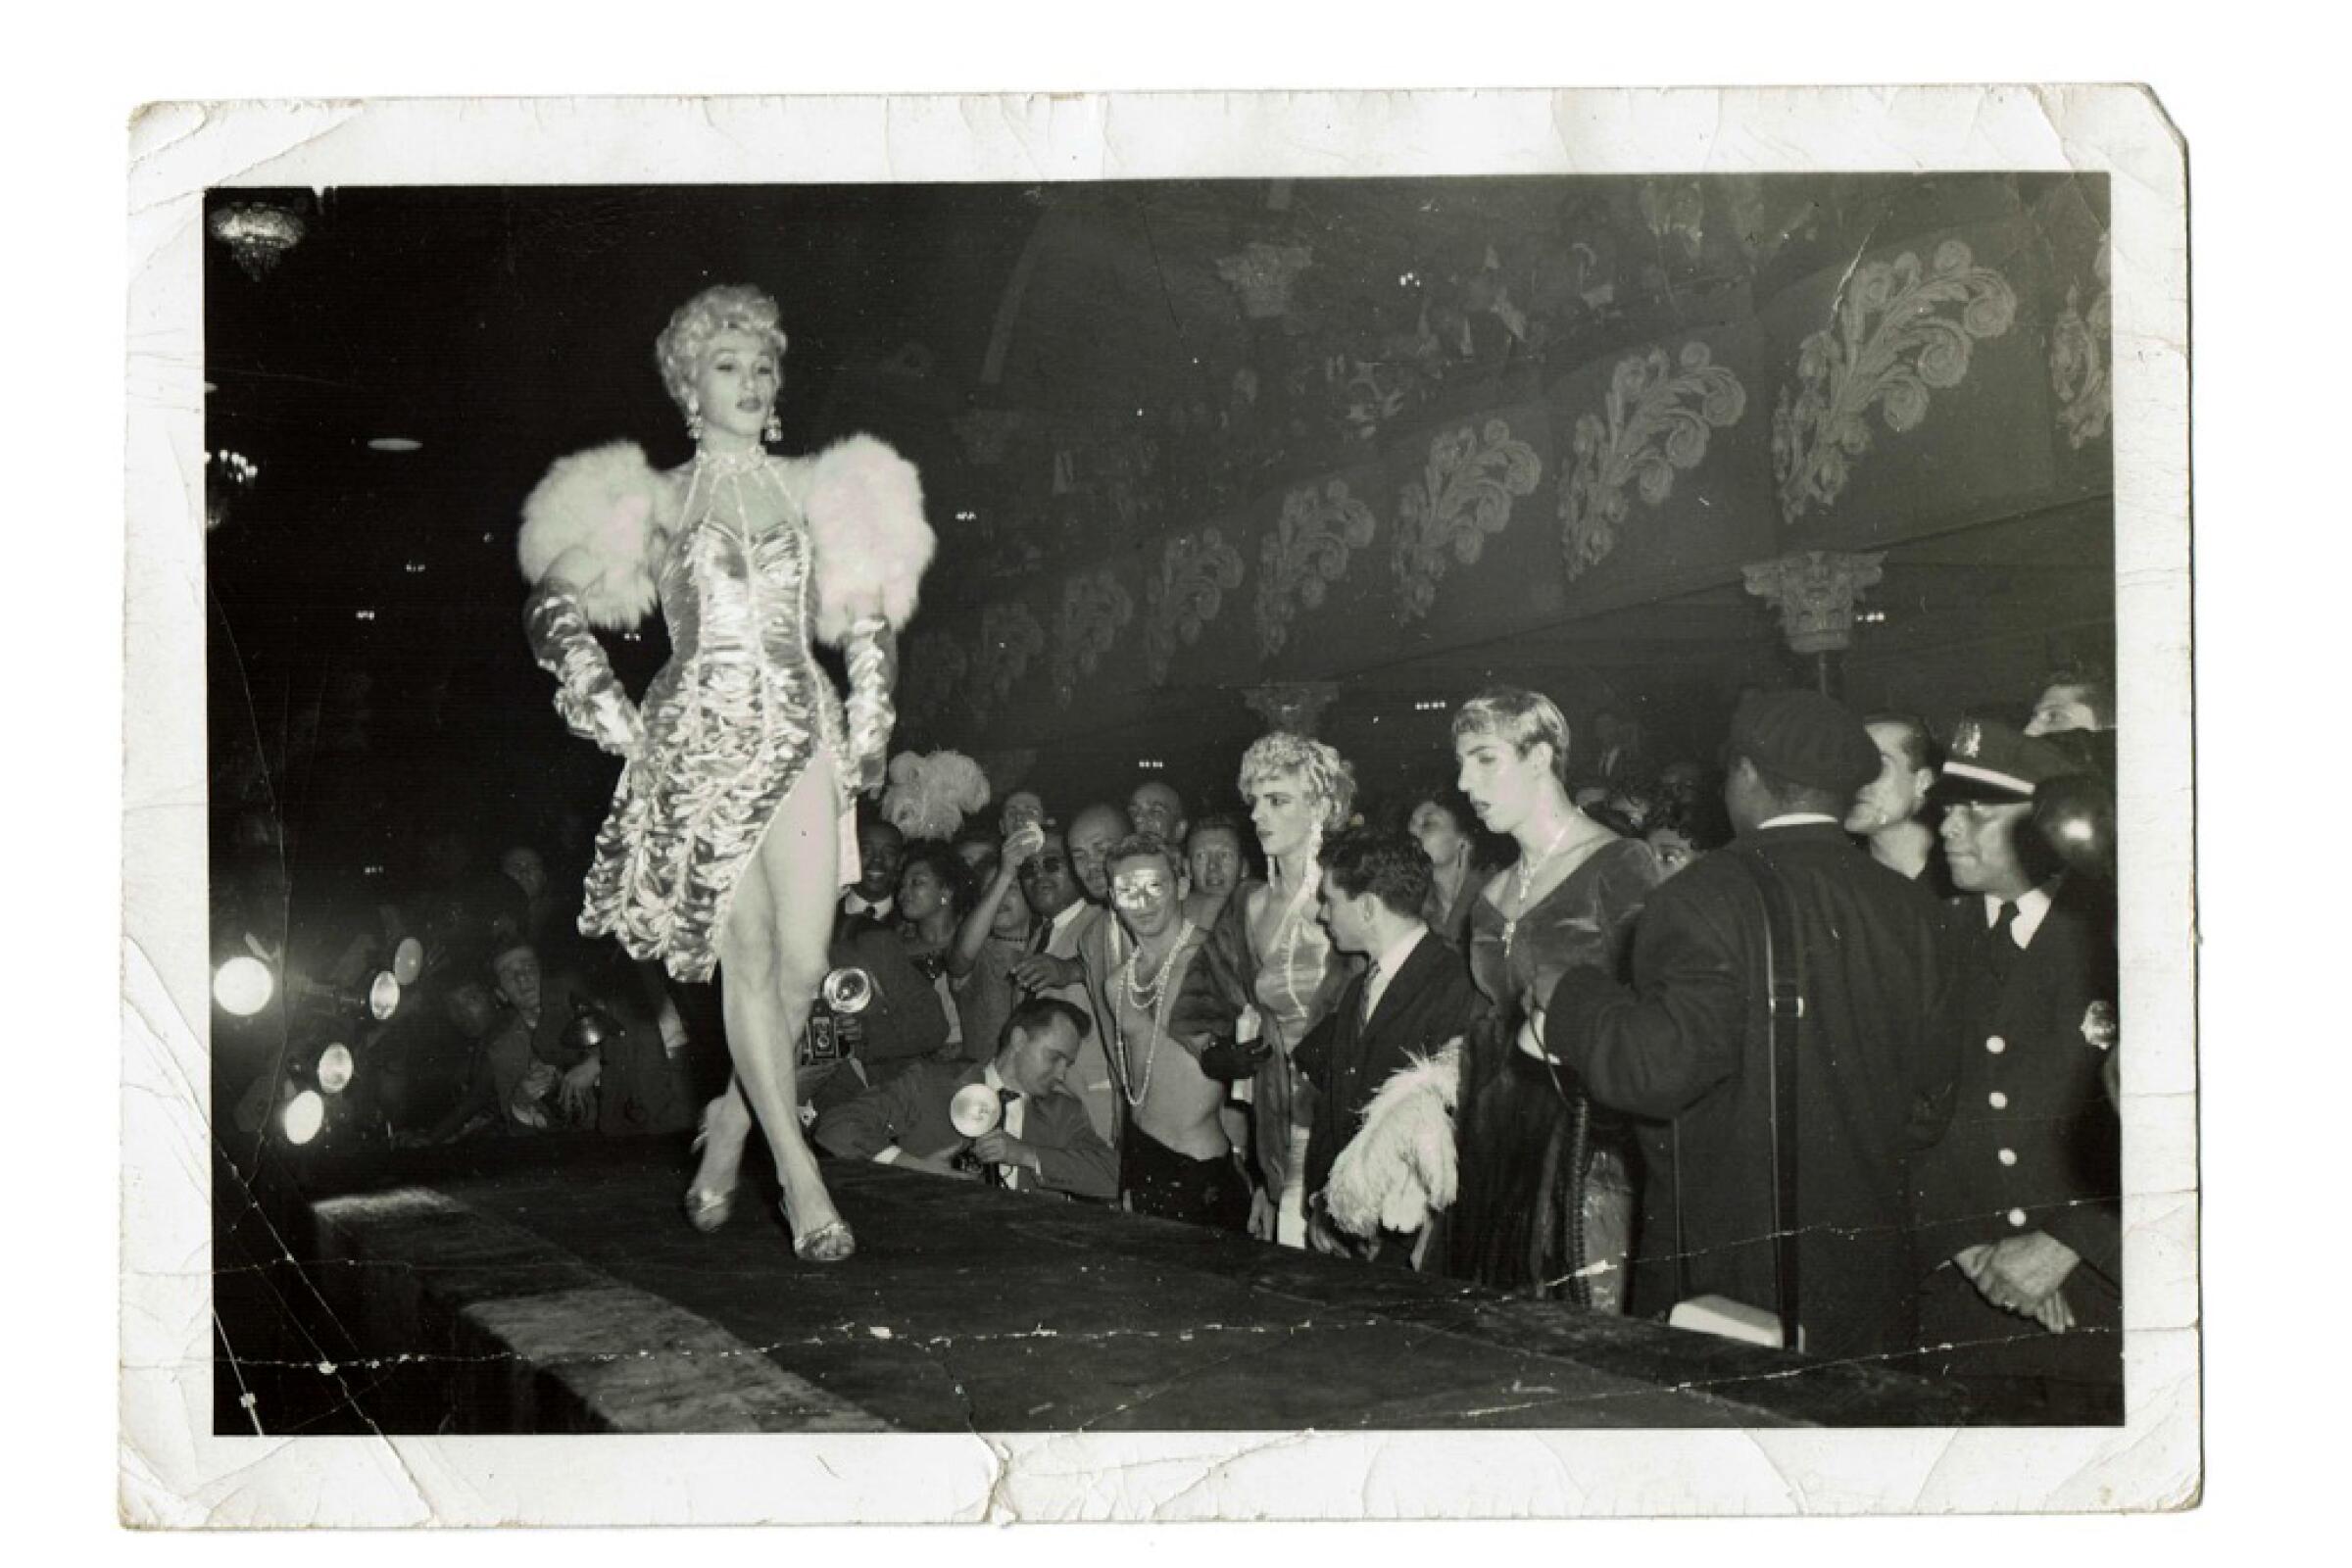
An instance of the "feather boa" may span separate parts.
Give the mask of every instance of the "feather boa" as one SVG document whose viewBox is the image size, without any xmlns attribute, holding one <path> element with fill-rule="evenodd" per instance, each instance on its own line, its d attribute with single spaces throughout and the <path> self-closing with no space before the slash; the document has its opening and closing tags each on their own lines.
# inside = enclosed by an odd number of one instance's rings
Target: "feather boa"
<svg viewBox="0 0 2352 1568">
<path fill-rule="evenodd" d="M 882 816 L 909 839 L 944 839 L 956 832 L 966 814 L 983 808 L 990 797 L 989 783 L 982 769 L 967 757 L 953 751 L 939 751 L 925 756 L 904 751 L 889 765 L 890 782 L 882 803 Z"/>
<path fill-rule="evenodd" d="M 1367 1107 L 1363 1124 L 1335 1161 L 1326 1191 L 1327 1209 L 1334 1223 L 1350 1234 L 1366 1238 L 1380 1229 L 1408 1233 L 1422 1229 L 1433 1212 L 1450 1207 L 1456 1195 L 1458 1168 L 1452 1113 L 1458 1101 L 1462 1043 L 1458 1038 L 1430 1057 L 1413 1056 L 1380 1088 Z"/>
<path fill-rule="evenodd" d="M 817 637 L 830 644 L 842 644 L 856 622 L 880 616 L 895 630 L 905 625 L 914 612 L 921 575 L 932 557 L 937 539 L 924 518 L 919 475 L 913 466 L 883 442 L 869 435 L 853 435 L 827 449 L 812 461 L 806 509 L 814 547 Z"/>
<path fill-rule="evenodd" d="M 674 526 L 677 501 L 671 490 L 650 466 L 639 445 L 620 441 L 559 459 L 524 501 L 516 552 L 523 576 L 535 588 L 560 559 L 580 551 L 594 573 L 571 585 L 591 624 L 608 629 L 627 629 L 641 622 L 658 602 L 658 588 L 647 558 L 653 530 Z"/>
</svg>

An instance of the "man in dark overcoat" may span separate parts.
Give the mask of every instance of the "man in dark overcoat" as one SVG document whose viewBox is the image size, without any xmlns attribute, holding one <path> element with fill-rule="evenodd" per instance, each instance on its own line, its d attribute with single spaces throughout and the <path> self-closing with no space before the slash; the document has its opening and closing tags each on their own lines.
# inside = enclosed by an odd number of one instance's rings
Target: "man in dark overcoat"
<svg viewBox="0 0 2352 1568">
<path fill-rule="evenodd" d="M 1796 1064 L 1795 1148 L 1796 1311 L 1802 1350 L 1837 1357 L 1899 1354 L 1913 1341 L 1916 1302 L 1908 1161 L 1949 1115 L 1952 1060 L 1944 1012 L 1951 969 L 1943 915 L 1931 895 L 1855 848 L 1840 826 L 1856 791 L 1879 772 L 1881 758 L 1860 720 L 1828 697 L 1799 691 L 1748 694 L 1732 721 L 1725 800 L 1738 834 L 1732 845 L 1701 858 L 1653 893 L 1634 934 L 1630 988 L 1597 971 L 1569 970 L 1521 1043 L 1604 1105 L 1637 1117 L 1644 1178 L 1629 1307 L 1653 1317 L 1693 1297 L 1715 1296 L 1773 1316 L 1782 1312 L 1774 1248 L 1775 1118 L 1767 1037 L 1767 907 L 1751 862 L 1761 862 L 1785 889 L 1801 956 L 1802 1017 L 1779 1021 Z"/>
<path fill-rule="evenodd" d="M 1955 1111 L 1946 1137 L 1921 1164 L 1924 1369 L 1972 1383 L 1992 1406 L 2037 1424 L 2122 1420 L 2120 1126 L 2100 1079 L 2118 1039 L 2115 924 L 2110 886 L 2061 866 L 2028 817 L 2038 787 L 2082 770 L 2077 756 L 1989 720 L 1959 727 L 1936 788 L 1946 808 L 1941 834 L 1959 896 L 1950 908 L 1963 954 Z"/>
</svg>

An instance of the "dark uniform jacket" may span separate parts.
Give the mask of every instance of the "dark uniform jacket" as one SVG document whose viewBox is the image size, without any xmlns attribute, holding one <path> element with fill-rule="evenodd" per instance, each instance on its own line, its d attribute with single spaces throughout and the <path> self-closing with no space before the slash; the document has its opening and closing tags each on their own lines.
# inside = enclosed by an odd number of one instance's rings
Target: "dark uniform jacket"
<svg viewBox="0 0 2352 1568">
<path fill-rule="evenodd" d="M 1304 1175 L 1306 1199 L 1311 1202 L 1327 1184 L 1335 1161 L 1361 1126 L 1367 1105 L 1390 1077 L 1407 1065 L 1407 1055 L 1433 1056 L 1452 1039 L 1462 1036 L 1486 1004 L 1471 979 L 1465 957 L 1435 931 L 1427 931 L 1382 991 L 1376 1012 L 1366 1021 L 1361 1014 L 1367 975 L 1360 971 L 1348 982 L 1334 1009 L 1309 1033 L 1293 1056 L 1298 1066 L 1318 1091 Z"/>
<path fill-rule="evenodd" d="M 1929 894 L 1854 848 L 1835 822 L 1793 824 L 1741 835 L 1731 848 L 1702 858 L 1653 892 L 1634 933 L 1630 989 L 1593 970 L 1570 970 L 1548 999 L 1544 1046 L 1600 1103 L 1637 1116 L 1644 1177 L 1630 1308 L 1645 1315 L 1668 1310 L 1687 1288 L 1677 1269 L 1679 1232 L 1691 1295 L 1719 1294 L 1766 1310 L 1778 1307 L 1771 1222 L 1771 1104 L 1765 1061 L 1765 913 L 1759 891 L 1732 855 L 1761 855 L 1784 878 L 1803 950 L 1806 1012 L 1798 1052 L 1799 1315 L 1809 1352 L 1830 1355 L 1896 1353 L 1908 1346 L 1916 1323 L 1908 1158 L 1935 1136 L 1950 1107 L 1949 946 L 1942 912 Z"/>
<path fill-rule="evenodd" d="M 984 1081 L 987 1063 L 963 1065 L 923 1060 L 884 1085 L 821 1114 L 812 1133 L 815 1143 L 827 1152 L 845 1157 L 869 1159 L 894 1144 L 908 1153 L 929 1158 L 955 1153 L 965 1144 L 950 1118 L 951 1105 L 957 1089 Z M 1117 1159 L 1110 1148 L 1094 1130 L 1082 1103 L 1065 1090 L 1027 1098 L 1020 1140 L 1039 1152 L 1040 1169 L 1019 1175 L 1019 1187 L 1108 1200 L 1117 1195 Z"/>
<path fill-rule="evenodd" d="M 2056 886 L 2050 907 L 2021 953 L 2007 934 L 1989 932 L 1983 898 L 1964 896 L 1948 908 L 1965 964 L 1956 1000 L 1956 1102 L 1948 1133 L 1918 1169 L 1922 1264 L 1932 1275 L 1923 1332 L 1936 1370 L 1956 1374 L 2121 1383 L 2120 1145 L 2118 1118 L 2102 1088 L 2101 1074 L 2117 1035 L 2113 907 L 2098 885 L 2067 878 Z M 1965 1248 L 2044 1231 L 2082 1257 L 2063 1288 L 2078 1328 L 2061 1336 L 1992 1306 L 1945 1262 Z"/>
</svg>

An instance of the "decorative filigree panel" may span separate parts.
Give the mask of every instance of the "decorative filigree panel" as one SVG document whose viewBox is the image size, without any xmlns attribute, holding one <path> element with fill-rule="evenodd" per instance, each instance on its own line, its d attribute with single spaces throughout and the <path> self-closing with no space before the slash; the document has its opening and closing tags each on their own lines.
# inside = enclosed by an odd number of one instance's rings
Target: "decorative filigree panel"
<svg viewBox="0 0 2352 1568">
<path fill-rule="evenodd" d="M 1507 528 L 1514 498 L 1532 494 L 1541 477 L 1542 463 L 1530 445 L 1513 437 L 1504 418 L 1490 417 L 1477 429 L 1466 423 L 1433 437 L 1425 473 L 1402 490 L 1392 554 L 1401 619 L 1406 622 L 1425 616 L 1433 606 L 1438 583 L 1447 571 L 1447 555 L 1467 565 L 1479 561 L 1486 539 Z"/>
<path fill-rule="evenodd" d="M 1218 259 L 1215 264 L 1218 275 L 1234 288 L 1249 318 L 1269 319 L 1289 314 L 1293 285 L 1299 273 L 1312 264 L 1313 252 L 1310 247 L 1252 241 L 1240 253 Z"/>
<path fill-rule="evenodd" d="M 1572 580 L 1605 558 L 1613 549 L 1634 493 L 1653 508 L 1671 494 L 1676 471 L 1693 469 L 1705 457 L 1711 428 L 1729 427 L 1742 417 L 1746 393 L 1731 369 L 1713 364 L 1706 344 L 1692 340 L 1673 360 L 1658 346 L 1620 361 L 1614 369 L 1602 414 L 1581 414 L 1574 427 L 1572 467 L 1559 489 L 1566 572 Z"/>
<path fill-rule="evenodd" d="M 1287 494 L 1276 526 L 1263 540 L 1254 616 L 1261 653 L 1270 658 L 1286 644 L 1289 625 L 1301 608 L 1320 608 L 1329 584 L 1344 577 L 1351 554 L 1369 544 L 1377 527 L 1368 504 L 1350 495 L 1345 479 L 1333 478 L 1319 486 L 1309 485 Z"/>
<path fill-rule="evenodd" d="M 2004 335 L 2014 320 L 2018 301 L 2008 282 L 1992 269 L 1978 266 L 1966 242 L 1947 238 L 1925 267 L 1914 252 L 1857 267 L 1838 300 L 1835 326 L 1809 334 L 1799 346 L 1797 392 L 1784 389 L 1774 416 L 1773 452 L 1783 513 L 1791 522 L 1813 506 L 1829 507 L 1843 490 L 1853 460 L 1870 449 L 1872 437 L 1864 416 L 1877 404 L 1889 430 L 1899 434 L 1916 428 L 1927 416 L 1931 391 L 1956 388 L 1968 373 L 1974 341 Z"/>
<path fill-rule="evenodd" d="M 1743 566 L 1746 592 L 1766 600 L 1780 611 L 1783 633 L 1792 651 L 1802 656 L 1841 651 L 1850 646 L 1855 608 L 1865 590 L 1882 580 L 1885 552 L 1859 553 L 1809 551 Z"/>
<path fill-rule="evenodd" d="M 1165 684 L 1176 648 L 1196 644 L 1203 628 L 1215 620 L 1222 607 L 1224 596 L 1239 587 L 1246 571 L 1240 554 L 1214 527 L 1170 539 L 1162 551 L 1157 570 L 1146 581 L 1147 613 L 1144 630 L 1147 664 L 1152 685 Z"/>
<path fill-rule="evenodd" d="M 1065 709 L 1071 707 L 1079 678 L 1092 674 L 1122 629 L 1134 618 L 1134 600 L 1112 570 L 1105 568 L 1077 574 L 1066 581 L 1056 617 L 1052 672 L 1056 704 Z"/>
<path fill-rule="evenodd" d="M 2102 244 L 2093 267 L 2099 287 L 2085 310 L 2081 304 L 2079 288 L 2069 285 L 2065 307 L 2053 324 L 2051 348 L 2051 385 L 2060 405 L 2056 418 L 2075 450 L 2106 433 L 2112 414 L 2111 349 L 2112 313 L 2108 252 Z"/>
<path fill-rule="evenodd" d="M 1046 633 L 1025 602 L 1015 601 L 988 605 L 982 612 L 978 648 L 973 660 L 966 703 L 975 719 L 981 721 L 1012 692 L 1046 643 Z"/>
</svg>

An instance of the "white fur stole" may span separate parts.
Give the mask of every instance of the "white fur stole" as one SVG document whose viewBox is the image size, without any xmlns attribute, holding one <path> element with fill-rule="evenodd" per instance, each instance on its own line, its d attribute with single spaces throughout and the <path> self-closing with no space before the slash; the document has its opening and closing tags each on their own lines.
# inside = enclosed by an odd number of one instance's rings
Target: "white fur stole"
<svg viewBox="0 0 2352 1568">
<path fill-rule="evenodd" d="M 641 622 L 658 602 L 658 586 L 648 554 L 653 531 L 674 527 L 678 501 L 671 487 L 651 467 L 638 444 L 620 441 L 559 459 L 524 501 L 516 554 L 525 579 L 536 587 L 560 560 L 578 553 L 565 572 L 591 624 L 604 629 L 627 629 Z"/>
<path fill-rule="evenodd" d="M 814 549 L 817 637 L 830 644 L 842 643 L 856 622 L 880 615 L 895 629 L 903 627 L 915 611 L 920 578 L 934 552 L 936 537 L 924 518 L 920 478 L 914 466 L 884 442 L 862 433 L 839 441 L 812 460 L 805 508 Z"/>
<path fill-rule="evenodd" d="M 1334 1223 L 1351 1235 L 1368 1238 L 1380 1229 L 1411 1234 L 1427 1224 L 1433 1211 L 1446 1209 L 1455 1200 L 1458 1178 L 1453 1113 L 1458 1100 L 1462 1043 L 1457 1037 L 1431 1057 L 1413 1056 L 1380 1088 L 1366 1109 L 1363 1124 L 1335 1161 L 1326 1191 L 1327 1209 Z"/>
</svg>

